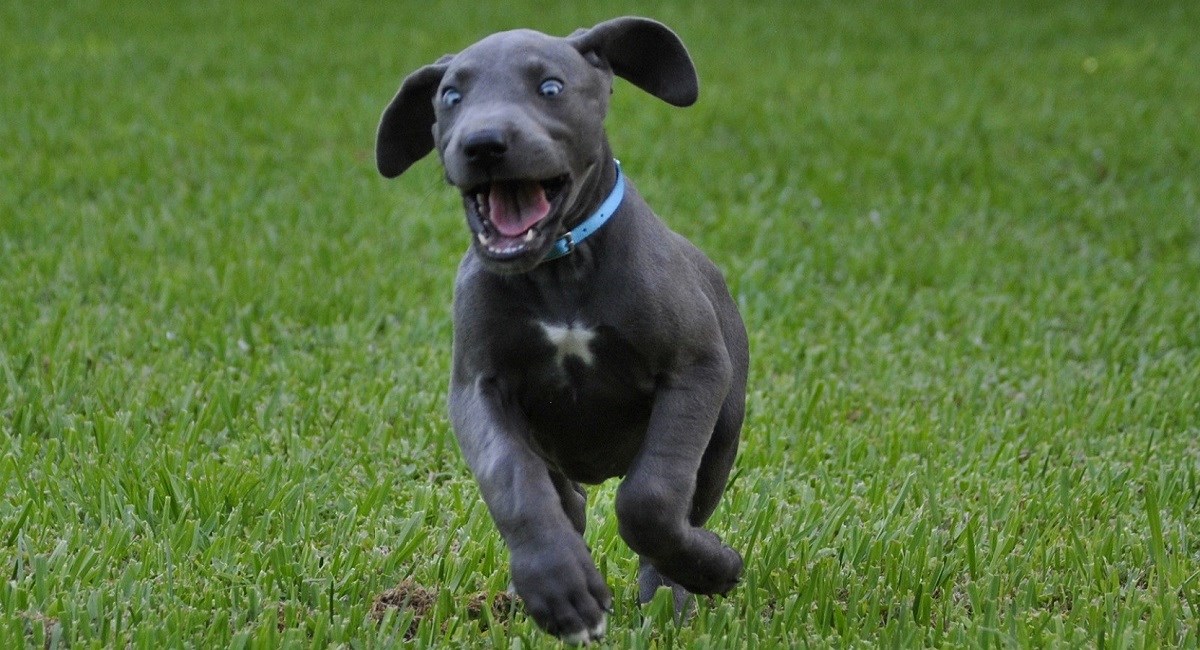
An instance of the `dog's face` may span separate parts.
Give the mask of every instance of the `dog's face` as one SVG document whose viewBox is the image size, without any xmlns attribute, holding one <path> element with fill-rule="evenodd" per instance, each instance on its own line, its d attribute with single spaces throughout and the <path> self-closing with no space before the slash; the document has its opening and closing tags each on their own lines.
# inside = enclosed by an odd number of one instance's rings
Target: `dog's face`
<svg viewBox="0 0 1200 650">
<path fill-rule="evenodd" d="M 476 251 L 492 270 L 509 273 L 526 271 L 545 258 L 555 240 L 588 206 L 580 206 L 581 188 L 594 186 L 605 160 L 607 148 L 603 128 L 613 76 L 607 64 L 593 54 L 590 59 L 563 39 L 525 30 L 491 35 L 452 58 L 433 96 L 435 116 L 434 140 L 449 182 L 460 191 Z"/>
<path fill-rule="evenodd" d="M 615 73 L 669 103 L 685 107 L 695 101 L 699 89 L 694 68 L 681 40 L 665 26 L 643 18 L 618 18 L 561 39 L 530 30 L 517 30 L 491 35 L 455 55 L 448 55 L 408 76 L 382 116 L 377 141 L 377 162 L 382 175 L 394 177 L 436 147 L 448 181 L 461 192 L 474 250 L 491 272 L 501 273 L 527 272 L 544 260 L 557 239 L 582 218 L 611 188 L 600 188 L 601 173 L 611 161 L 603 126 Z"/>
</svg>

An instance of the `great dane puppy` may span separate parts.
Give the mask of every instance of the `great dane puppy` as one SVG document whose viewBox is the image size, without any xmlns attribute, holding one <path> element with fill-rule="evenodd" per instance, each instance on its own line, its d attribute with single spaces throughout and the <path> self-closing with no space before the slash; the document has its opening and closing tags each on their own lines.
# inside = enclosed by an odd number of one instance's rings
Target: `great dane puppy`
<svg viewBox="0 0 1200 650">
<path fill-rule="evenodd" d="M 735 457 L 744 411 L 749 346 L 744 326 L 720 272 L 707 257 L 656 217 L 615 161 L 603 127 L 615 74 L 672 105 L 688 106 L 698 98 L 698 80 L 688 51 L 670 28 L 648 19 L 624 16 L 562 38 L 524 29 L 495 34 L 410 74 L 383 113 L 377 138 L 377 165 L 384 177 L 395 177 L 436 147 L 449 183 L 460 189 L 472 243 L 459 267 L 454 292 L 454 344 L 448 408 L 459 445 L 511 555 L 512 583 L 537 625 L 569 642 L 584 643 L 603 636 L 613 599 L 584 542 L 586 494 L 581 486 L 624 475 L 615 499 L 620 535 L 640 557 L 639 600 L 646 603 L 660 585 L 672 588 L 678 610 L 691 594 L 724 594 L 736 585 L 744 568 L 740 555 L 703 527 L 722 495 Z"/>
</svg>

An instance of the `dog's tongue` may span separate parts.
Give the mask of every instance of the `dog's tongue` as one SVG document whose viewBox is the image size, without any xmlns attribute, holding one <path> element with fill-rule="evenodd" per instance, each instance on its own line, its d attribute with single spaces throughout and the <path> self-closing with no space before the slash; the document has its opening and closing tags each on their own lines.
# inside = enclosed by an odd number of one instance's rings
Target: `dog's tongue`
<svg viewBox="0 0 1200 650">
<path fill-rule="evenodd" d="M 515 237 L 523 234 L 549 214 L 550 207 L 541 184 L 533 181 L 493 182 L 488 196 L 489 218 L 501 235 L 508 237 Z"/>
</svg>

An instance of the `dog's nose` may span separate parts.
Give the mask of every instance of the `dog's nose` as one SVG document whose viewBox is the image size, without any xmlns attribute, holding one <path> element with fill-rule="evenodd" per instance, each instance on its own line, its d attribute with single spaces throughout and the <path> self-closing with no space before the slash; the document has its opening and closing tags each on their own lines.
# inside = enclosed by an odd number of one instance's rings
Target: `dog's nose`
<svg viewBox="0 0 1200 650">
<path fill-rule="evenodd" d="M 504 134 L 498 129 L 482 129 L 469 134 L 464 138 L 462 146 L 463 151 L 469 161 L 474 163 L 495 164 L 502 159 L 507 149 Z"/>
</svg>

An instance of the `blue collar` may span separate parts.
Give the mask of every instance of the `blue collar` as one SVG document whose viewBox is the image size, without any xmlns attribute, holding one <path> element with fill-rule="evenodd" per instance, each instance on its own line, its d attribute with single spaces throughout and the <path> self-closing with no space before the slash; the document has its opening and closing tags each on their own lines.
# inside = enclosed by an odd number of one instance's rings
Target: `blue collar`
<svg viewBox="0 0 1200 650">
<path fill-rule="evenodd" d="M 613 215 L 623 200 L 625 185 L 619 161 L 614 160 L 616 168 L 616 181 L 614 187 L 608 196 L 593 214 L 573 229 L 555 241 L 552 249 L 543 261 L 553 260 L 567 255 L 573 252 L 578 244 L 602 227 Z"/>
</svg>

